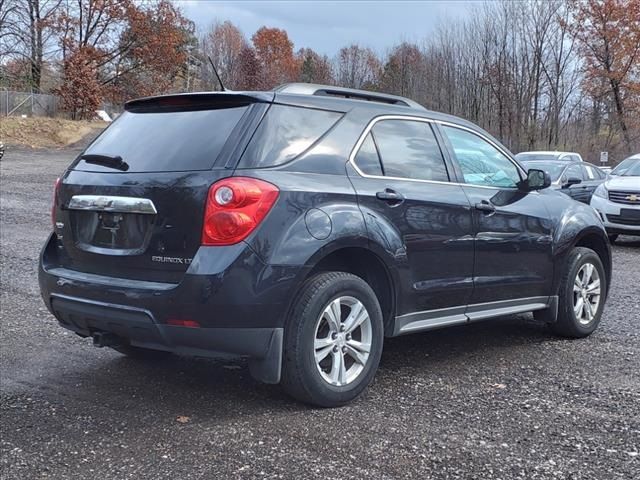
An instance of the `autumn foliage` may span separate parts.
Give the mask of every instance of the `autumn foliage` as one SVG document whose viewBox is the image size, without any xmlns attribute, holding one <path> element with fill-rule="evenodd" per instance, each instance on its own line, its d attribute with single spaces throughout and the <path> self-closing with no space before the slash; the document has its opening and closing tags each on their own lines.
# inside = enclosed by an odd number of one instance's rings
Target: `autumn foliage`
<svg viewBox="0 0 640 480">
<path fill-rule="evenodd" d="M 69 52 L 64 61 L 63 68 L 64 83 L 57 91 L 61 98 L 64 106 L 70 113 L 72 119 L 92 118 L 96 109 L 101 105 L 103 90 L 96 74 L 99 55 L 97 51 L 90 47 L 84 46 Z"/>
<path fill-rule="evenodd" d="M 635 121 L 640 126 L 638 119 L 640 115 L 640 0 L 574 0 L 572 4 L 575 11 L 575 18 L 572 29 L 579 43 L 580 51 L 585 61 L 584 66 L 585 76 L 583 80 L 583 86 L 586 92 L 596 98 L 610 96 L 614 105 L 616 117 L 626 144 L 631 146 L 632 140 L 628 121 Z"/>
<path fill-rule="evenodd" d="M 409 97 L 426 107 L 464 117 L 495 133 L 511 150 L 553 149 L 576 150 L 592 161 L 604 149 L 618 158 L 640 148 L 640 0 L 546 0 L 477 2 L 460 22 L 443 21 L 420 42 L 401 41 L 379 52 L 358 43 L 348 44 L 329 55 L 296 44 L 285 29 L 263 26 L 254 32 L 243 32 L 230 20 L 217 20 L 197 31 L 193 22 L 185 18 L 176 0 L 11 0 L 4 16 L 0 0 L 0 86 L 16 89 L 56 92 L 73 118 L 89 117 L 103 102 L 120 105 L 129 98 L 162 93 L 221 89 L 212 64 L 228 90 L 269 90 L 281 84 L 296 81 L 382 91 Z"/>
<path fill-rule="evenodd" d="M 299 65 L 299 59 L 293 55 L 293 43 L 289 38 L 286 31 L 275 28 L 262 27 L 252 36 L 252 40 L 256 53 L 263 79 L 266 85 L 276 85 L 293 81 L 298 77 Z"/>
<path fill-rule="evenodd" d="M 73 118 L 83 118 L 93 115 L 93 111 L 105 100 L 120 103 L 130 97 L 162 93 L 172 88 L 182 72 L 188 55 L 187 50 L 193 26 L 170 1 L 164 0 L 140 3 L 129 0 L 81 0 L 76 4 L 70 4 L 57 15 L 56 22 L 63 57 L 62 84 L 57 91 L 62 98 L 64 107 L 70 111 Z"/>
</svg>

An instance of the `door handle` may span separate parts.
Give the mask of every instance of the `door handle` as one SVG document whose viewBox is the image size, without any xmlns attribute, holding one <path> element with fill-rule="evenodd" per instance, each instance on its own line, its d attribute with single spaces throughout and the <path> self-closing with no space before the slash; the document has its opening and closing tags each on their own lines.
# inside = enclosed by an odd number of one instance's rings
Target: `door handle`
<svg viewBox="0 0 640 480">
<path fill-rule="evenodd" d="M 488 214 L 493 213 L 497 210 L 496 209 L 495 206 L 485 200 L 481 201 L 483 202 L 477 203 L 475 204 L 475 208 Z"/>
<path fill-rule="evenodd" d="M 384 201 L 391 204 L 398 204 L 404 201 L 404 196 L 401 194 L 391 189 L 388 188 L 382 191 L 376 193 L 376 198 Z"/>
</svg>

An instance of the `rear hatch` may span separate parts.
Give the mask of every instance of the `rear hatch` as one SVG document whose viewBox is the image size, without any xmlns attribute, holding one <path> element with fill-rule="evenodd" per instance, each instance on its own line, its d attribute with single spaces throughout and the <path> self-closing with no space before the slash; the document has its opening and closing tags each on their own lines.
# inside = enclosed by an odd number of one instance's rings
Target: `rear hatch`
<svg viewBox="0 0 640 480">
<path fill-rule="evenodd" d="M 200 246 L 206 196 L 212 183 L 232 174 L 238 159 L 272 98 L 271 94 L 189 94 L 137 100 L 127 104 L 126 111 L 95 140 L 74 162 L 59 184 L 54 214 L 55 230 L 62 248 L 58 249 L 61 267 L 82 272 L 133 279 L 178 283 Z"/>
</svg>

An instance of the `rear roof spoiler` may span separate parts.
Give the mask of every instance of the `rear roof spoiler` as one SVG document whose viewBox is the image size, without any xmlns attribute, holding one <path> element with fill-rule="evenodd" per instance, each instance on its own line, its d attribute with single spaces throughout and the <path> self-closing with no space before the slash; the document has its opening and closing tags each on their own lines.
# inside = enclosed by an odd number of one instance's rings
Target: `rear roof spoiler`
<svg viewBox="0 0 640 480">
<path fill-rule="evenodd" d="M 193 110 L 204 110 L 245 106 L 255 103 L 271 103 L 276 95 L 272 92 L 202 92 L 182 94 L 174 94 L 142 98 L 129 101 L 125 103 L 124 107 L 126 111 L 141 113 L 148 112 L 163 112 Z"/>
</svg>

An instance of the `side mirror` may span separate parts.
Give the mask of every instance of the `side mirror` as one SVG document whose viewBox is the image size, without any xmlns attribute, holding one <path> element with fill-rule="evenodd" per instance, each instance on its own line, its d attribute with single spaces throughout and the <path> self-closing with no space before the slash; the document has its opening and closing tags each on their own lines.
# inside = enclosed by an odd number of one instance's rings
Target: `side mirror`
<svg viewBox="0 0 640 480">
<path fill-rule="evenodd" d="M 573 185 L 580 184 L 582 181 L 582 179 L 575 177 L 569 177 L 563 185 L 563 188 L 567 188 Z"/>
<path fill-rule="evenodd" d="M 549 174 L 542 170 L 536 169 L 529 169 L 527 174 L 527 178 L 525 182 L 526 189 L 531 191 L 535 190 L 539 190 L 547 188 L 551 185 L 551 180 Z"/>
</svg>

